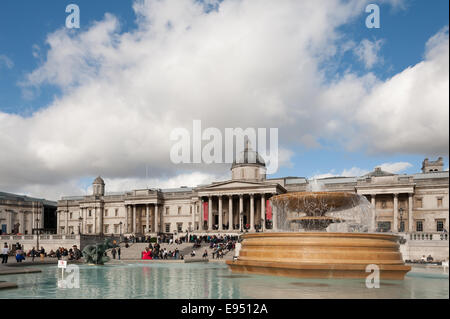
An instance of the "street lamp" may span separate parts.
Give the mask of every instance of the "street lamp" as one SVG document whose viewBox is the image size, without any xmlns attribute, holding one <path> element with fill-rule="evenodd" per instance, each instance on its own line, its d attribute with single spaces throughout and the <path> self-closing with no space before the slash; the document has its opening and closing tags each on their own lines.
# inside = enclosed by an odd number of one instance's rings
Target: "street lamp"
<svg viewBox="0 0 450 319">
<path fill-rule="evenodd" d="M 404 209 L 402 208 L 399 209 L 400 213 L 400 223 L 399 232 L 403 232 L 404 231 L 402 223 L 403 221 L 403 215 Z"/>
<path fill-rule="evenodd" d="M 121 220 L 119 224 L 119 229 L 120 233 L 119 234 L 120 236 L 119 237 L 120 242 L 122 238 L 122 224 L 123 224 Z"/>
</svg>

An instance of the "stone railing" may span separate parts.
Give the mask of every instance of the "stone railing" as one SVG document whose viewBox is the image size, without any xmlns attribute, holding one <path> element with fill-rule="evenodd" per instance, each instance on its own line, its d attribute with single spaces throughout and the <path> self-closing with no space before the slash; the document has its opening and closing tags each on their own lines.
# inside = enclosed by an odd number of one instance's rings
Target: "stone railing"
<svg viewBox="0 0 450 319">
<path fill-rule="evenodd" d="M 429 241 L 448 241 L 448 233 L 438 232 L 433 233 L 427 232 L 413 232 L 415 233 L 410 233 L 408 237 L 407 238 L 412 241 L 414 240 Z"/>
<path fill-rule="evenodd" d="M 74 239 L 78 239 L 81 237 L 78 235 L 40 235 L 38 240 L 59 240 Z M 13 240 L 17 241 L 30 240 L 36 240 L 36 235 L 0 235 L 0 240 Z"/>
</svg>

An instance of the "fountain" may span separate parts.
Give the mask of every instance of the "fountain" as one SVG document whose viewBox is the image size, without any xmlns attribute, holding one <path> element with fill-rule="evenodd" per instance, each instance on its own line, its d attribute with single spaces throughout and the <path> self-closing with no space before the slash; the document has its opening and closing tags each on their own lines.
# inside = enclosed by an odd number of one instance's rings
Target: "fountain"
<svg viewBox="0 0 450 319">
<path fill-rule="evenodd" d="M 311 278 L 366 278 L 369 274 L 368 265 L 376 265 L 380 271 L 380 279 L 403 279 L 405 275 L 411 268 L 404 265 L 398 242 L 399 237 L 391 234 L 373 233 L 368 233 L 371 214 L 370 205 L 364 197 L 353 193 L 337 192 L 315 192 L 290 193 L 275 196 L 271 199 L 273 207 L 277 210 L 278 225 L 282 232 L 245 234 L 239 256 L 236 261 L 226 261 L 232 272 Z"/>
</svg>

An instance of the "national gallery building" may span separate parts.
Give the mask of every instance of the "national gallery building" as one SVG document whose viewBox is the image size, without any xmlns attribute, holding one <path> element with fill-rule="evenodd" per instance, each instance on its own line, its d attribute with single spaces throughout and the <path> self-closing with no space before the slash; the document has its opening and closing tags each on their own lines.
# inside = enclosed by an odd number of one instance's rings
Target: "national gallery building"
<svg viewBox="0 0 450 319">
<path fill-rule="evenodd" d="M 309 181 L 303 177 L 266 178 L 264 161 L 258 153 L 247 147 L 231 166 L 231 180 L 193 187 L 182 187 L 174 189 L 139 189 L 118 193 L 106 193 L 104 180 L 98 176 L 93 183 L 93 195 L 64 197 L 57 203 L 57 234 L 111 234 L 140 235 L 175 234 L 183 232 L 216 233 L 235 233 L 245 230 L 251 232 L 277 230 L 276 210 L 271 208 L 270 199 L 273 195 L 310 190 Z M 398 175 L 384 171 L 377 167 L 372 173 L 358 177 L 336 177 L 320 179 L 324 191 L 352 192 L 366 196 L 376 211 L 374 224 L 378 231 L 409 233 L 445 233 L 448 229 L 449 203 L 448 189 L 449 185 L 449 171 L 443 171 L 443 158 L 433 161 L 424 159 L 421 173 L 406 175 Z"/>
</svg>

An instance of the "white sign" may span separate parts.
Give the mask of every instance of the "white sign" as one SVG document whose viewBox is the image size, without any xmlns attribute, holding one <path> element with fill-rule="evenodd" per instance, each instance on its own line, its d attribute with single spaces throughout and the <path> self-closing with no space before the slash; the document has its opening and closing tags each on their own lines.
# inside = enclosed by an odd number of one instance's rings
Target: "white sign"
<svg viewBox="0 0 450 319">
<path fill-rule="evenodd" d="M 66 268 L 67 266 L 67 261 L 63 260 L 58 260 L 58 268 Z"/>
</svg>

